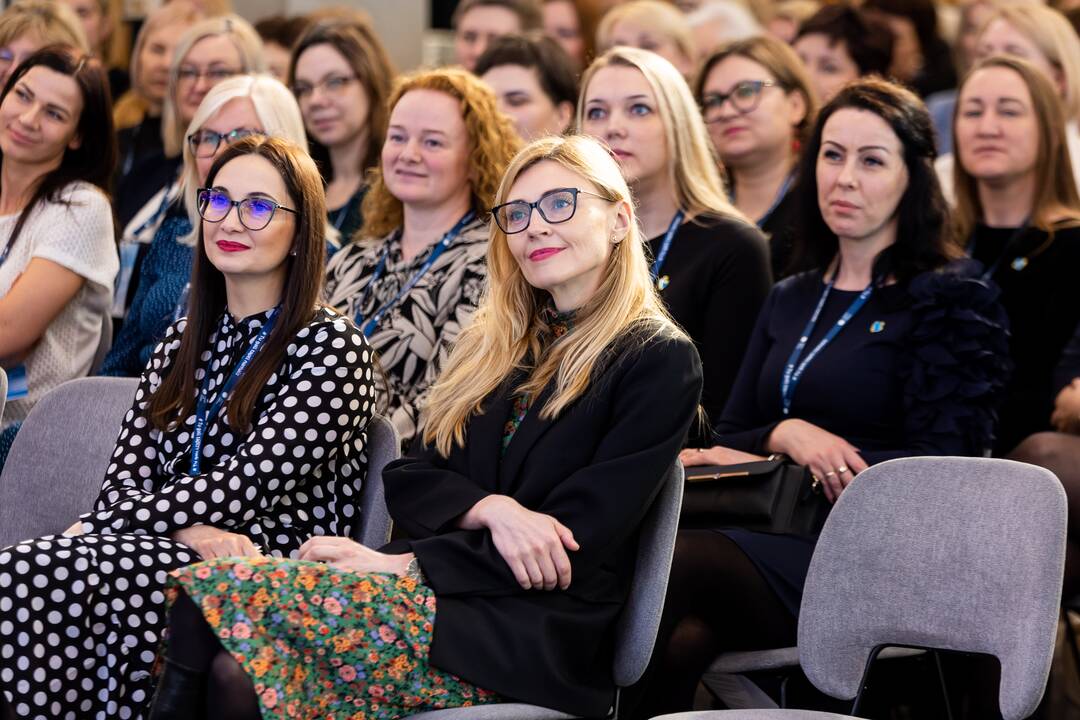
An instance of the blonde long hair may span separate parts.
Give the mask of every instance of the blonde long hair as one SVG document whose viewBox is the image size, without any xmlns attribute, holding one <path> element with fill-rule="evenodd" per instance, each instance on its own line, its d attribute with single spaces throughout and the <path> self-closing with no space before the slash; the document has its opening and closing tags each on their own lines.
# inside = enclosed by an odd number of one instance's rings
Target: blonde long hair
<svg viewBox="0 0 1080 720">
<path fill-rule="evenodd" d="M 586 71 L 582 79 L 576 119 L 577 131 L 582 132 L 589 87 L 599 69 L 611 66 L 631 67 L 642 73 L 652 90 L 664 128 L 669 159 L 668 169 L 675 191 L 677 204 L 689 221 L 703 215 L 723 215 L 751 223 L 728 199 L 719 161 L 694 97 L 685 79 L 671 63 L 652 52 L 630 47 L 616 47 L 602 55 Z"/>
<path fill-rule="evenodd" d="M 587 304 L 577 312 L 574 331 L 557 339 L 538 311 L 548 302 L 548 294 L 530 285 L 510 252 L 505 234 L 492 221 L 488 254 L 488 287 L 472 323 L 459 335 L 445 368 L 430 393 L 426 409 L 425 442 L 432 443 L 445 458 L 454 444 L 463 445 L 468 418 L 480 412 L 482 401 L 518 369 L 527 370 L 527 378 L 515 391 L 537 396 L 553 378 L 555 382 L 554 392 L 541 410 L 541 418 L 555 418 L 588 389 L 594 373 L 612 342 L 632 331 L 646 338 L 661 333 L 684 337 L 668 316 L 652 282 L 641 235 L 633 210 L 630 191 L 616 162 L 597 141 L 581 135 L 568 137 L 553 136 L 537 140 L 521 150 L 511 162 L 497 191 L 496 204 L 505 203 L 515 182 L 523 172 L 543 161 L 552 161 L 573 172 L 601 196 L 615 203 L 626 203 L 631 217 L 626 236 L 611 251 L 602 283 Z"/>
</svg>

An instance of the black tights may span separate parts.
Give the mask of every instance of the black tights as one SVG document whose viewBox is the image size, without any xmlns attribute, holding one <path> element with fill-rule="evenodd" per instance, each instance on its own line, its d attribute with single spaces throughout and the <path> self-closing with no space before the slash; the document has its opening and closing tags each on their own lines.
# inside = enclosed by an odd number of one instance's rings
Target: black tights
<svg viewBox="0 0 1080 720">
<path fill-rule="evenodd" d="M 169 635 L 167 659 L 190 669 L 208 674 L 206 708 L 206 720 L 260 720 L 261 716 L 253 684 L 241 666 L 222 646 L 206 622 L 201 612 L 187 595 L 181 591 L 169 614 Z"/>
<path fill-rule="evenodd" d="M 1063 589 L 1063 599 L 1071 599 L 1080 593 L 1080 436 L 1054 432 L 1041 432 L 1030 436 L 1023 441 L 1009 454 L 1007 458 L 1041 466 L 1051 471 L 1059 478 L 1066 492 L 1068 503 L 1068 522 L 1066 559 Z"/>
<path fill-rule="evenodd" d="M 721 652 L 756 650 L 795 646 L 797 620 L 779 600 L 751 561 L 735 543 L 723 534 L 710 530 L 681 530 L 678 535 L 663 616 L 650 667 L 642 681 L 629 694 L 632 703 L 634 694 L 639 698 L 634 718 L 646 719 L 661 714 L 691 710 L 696 687 L 702 674 Z"/>
</svg>

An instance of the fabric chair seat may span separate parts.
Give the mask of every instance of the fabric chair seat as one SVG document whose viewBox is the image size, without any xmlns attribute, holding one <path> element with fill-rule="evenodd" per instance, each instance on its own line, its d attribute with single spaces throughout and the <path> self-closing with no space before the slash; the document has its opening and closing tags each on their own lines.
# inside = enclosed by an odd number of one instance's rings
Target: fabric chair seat
<svg viewBox="0 0 1080 720">
<path fill-rule="evenodd" d="M 574 716 L 533 705 L 514 703 L 496 704 L 431 711 L 409 716 L 409 718 L 428 720 L 573 720 Z"/>
<path fill-rule="evenodd" d="M 824 712 L 782 709 L 767 710 L 738 710 L 700 711 L 671 714 L 656 717 L 651 720 L 860 720 L 852 716 L 835 714 Z"/>
<path fill-rule="evenodd" d="M 768 650 L 724 653 L 717 657 L 707 672 L 726 674 L 743 674 L 755 672 L 799 667 L 798 647 Z M 887 648 L 877 655 L 876 660 L 881 660 L 915 656 L 925 653 L 925 650 L 910 648 Z"/>
</svg>

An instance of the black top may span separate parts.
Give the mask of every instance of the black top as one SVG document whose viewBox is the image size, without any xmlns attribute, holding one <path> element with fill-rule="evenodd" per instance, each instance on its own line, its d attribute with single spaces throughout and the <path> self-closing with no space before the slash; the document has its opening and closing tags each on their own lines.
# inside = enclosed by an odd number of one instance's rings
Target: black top
<svg viewBox="0 0 1080 720">
<path fill-rule="evenodd" d="M 793 192 L 793 188 L 789 188 L 775 208 L 766 217 L 758 219 L 759 226 L 769 242 L 771 266 L 774 279 L 778 281 L 787 276 L 786 271 L 792 259 L 794 240 L 795 236 L 794 225 L 797 208 L 797 193 Z"/>
<path fill-rule="evenodd" d="M 114 203 L 117 214 L 118 227 L 122 230 L 140 209 L 160 190 L 176 178 L 182 161 L 182 157 L 166 158 L 161 133 L 161 118 L 147 116 L 141 124 L 118 131 L 119 162 L 114 182 Z"/>
<path fill-rule="evenodd" d="M 1071 383 L 1073 379 L 1080 377 L 1080 325 L 1078 325 L 1074 334 L 1064 350 L 1055 375 L 1054 386 L 1054 393 L 1055 397 L 1063 388 Z"/>
<path fill-rule="evenodd" d="M 790 277 L 775 286 L 761 313 L 731 398 L 716 429 L 718 444 L 750 452 L 763 452 L 770 432 L 785 418 L 799 418 L 840 436 L 858 448 L 868 465 L 894 458 L 924 455 L 980 455 L 989 447 L 993 432 L 994 406 L 1007 377 L 1007 348 L 1004 312 L 996 299 L 996 290 L 977 278 L 952 272 L 923 273 L 906 287 L 896 284 L 875 289 L 866 304 L 808 366 L 794 392 L 789 416 L 783 416 L 780 387 L 785 367 L 825 288 L 819 271 Z M 802 356 L 806 357 L 860 293 L 832 290 Z"/>
<path fill-rule="evenodd" d="M 344 247 L 352 242 L 356 233 L 363 226 L 362 203 L 369 187 L 364 183 L 343 205 L 337 208 L 328 209 L 328 217 L 330 224 L 340 232 L 340 247 Z"/>
<path fill-rule="evenodd" d="M 389 464 L 383 473 L 389 510 L 395 523 L 413 540 L 393 542 L 385 552 L 414 552 L 438 600 L 431 652 L 432 664 L 503 696 L 586 717 L 604 717 L 613 702 L 614 625 L 632 584 L 639 525 L 684 442 L 701 393 L 701 365 L 692 344 L 662 336 L 644 340 L 641 333 L 628 333 L 616 344 L 606 365 L 596 373 L 587 393 L 551 422 L 538 417 L 553 387 L 541 391 L 502 455 L 502 440 L 520 376 L 513 376 L 483 403 L 483 412 L 472 417 L 465 428 L 466 447 L 455 446 L 447 459 L 417 441 L 407 457 Z M 455 520 L 488 494 L 508 494 L 528 509 L 554 516 L 571 530 L 581 549 L 570 554 L 572 580 L 568 590 L 522 590 L 486 530 L 455 530 Z"/>
<path fill-rule="evenodd" d="M 767 244 L 758 228 L 741 221 L 719 216 L 708 216 L 682 224 L 676 233 L 664 264 L 659 273 L 660 294 L 673 318 L 692 338 L 699 352 L 704 370 L 704 386 L 702 404 L 711 421 L 719 417 L 729 395 L 749 340 L 754 322 L 771 286 Z M 659 252 L 663 239 L 662 235 L 648 241 L 653 258 Z"/>
<path fill-rule="evenodd" d="M 988 269 L 1001 258 L 993 279 L 1001 289 L 1002 301 L 1009 318 L 1011 334 L 1010 347 L 1015 369 L 1003 404 L 995 454 L 1006 454 L 1029 434 L 1051 429 L 1050 418 L 1056 393 L 1054 374 L 1065 347 L 1080 322 L 1080 304 L 1077 300 L 1074 282 L 1080 263 L 1080 227 L 1059 228 L 1050 236 L 1043 231 L 1031 227 L 1018 235 L 1015 228 L 993 228 L 977 226 L 972 255 Z"/>
</svg>

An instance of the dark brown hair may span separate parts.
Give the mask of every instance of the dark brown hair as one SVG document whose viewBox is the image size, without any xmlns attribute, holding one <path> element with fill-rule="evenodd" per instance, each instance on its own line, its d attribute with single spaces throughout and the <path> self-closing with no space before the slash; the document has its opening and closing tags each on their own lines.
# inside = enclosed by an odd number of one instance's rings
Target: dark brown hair
<svg viewBox="0 0 1080 720">
<path fill-rule="evenodd" d="M 503 8 L 515 14 L 519 20 L 522 32 L 542 29 L 542 11 L 537 0 L 461 0 L 454 12 L 451 21 L 452 27 L 456 29 L 460 21 L 465 14 L 474 8 L 494 6 Z"/>
<path fill-rule="evenodd" d="M 267 159 L 278 171 L 290 196 L 286 200 L 296 212 L 293 251 L 286 259 L 286 277 L 277 321 L 264 347 L 238 382 L 226 405 L 228 424 L 235 431 L 244 433 L 251 425 L 254 407 L 268 379 L 279 369 L 287 347 L 299 331 L 309 323 L 320 306 L 325 260 L 326 206 L 322 180 L 317 168 L 305 150 L 282 138 L 265 136 L 251 136 L 229 146 L 210 168 L 205 185 L 212 186 L 217 174 L 228 163 L 239 156 L 254 155 Z M 205 251 L 202 221 L 199 225 L 190 288 L 187 323 L 174 362 L 150 400 L 148 408 L 149 421 L 163 431 L 193 413 L 198 391 L 196 372 L 200 365 L 200 355 L 210 344 L 211 338 L 226 307 L 225 277 L 210 261 Z"/>
<path fill-rule="evenodd" d="M 561 46 L 551 38 L 535 32 L 524 35 L 509 35 L 495 38 L 478 58 L 473 73 L 480 77 L 496 66 L 514 65 L 535 71 L 541 88 L 555 106 L 567 101 L 573 110 L 576 106 L 578 91 L 578 80 L 573 61 Z"/>
<path fill-rule="evenodd" d="M 817 34 L 825 35 L 831 47 L 842 42 L 847 53 L 858 68 L 860 75 L 887 75 L 892 62 L 894 39 L 891 29 L 882 21 L 871 17 L 855 7 L 845 4 L 837 4 L 824 7 L 804 22 L 798 32 L 795 41 L 808 35 Z"/>
</svg>

